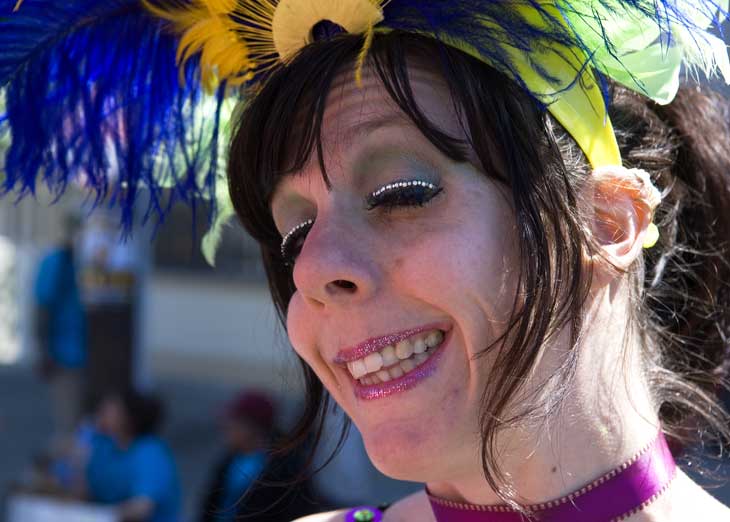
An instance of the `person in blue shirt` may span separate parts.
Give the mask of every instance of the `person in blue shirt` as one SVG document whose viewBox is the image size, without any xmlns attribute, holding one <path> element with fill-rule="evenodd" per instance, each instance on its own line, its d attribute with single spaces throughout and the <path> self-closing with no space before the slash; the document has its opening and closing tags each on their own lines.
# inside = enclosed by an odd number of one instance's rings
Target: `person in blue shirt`
<svg viewBox="0 0 730 522">
<path fill-rule="evenodd" d="M 71 438 L 81 414 L 85 366 L 87 355 L 86 319 L 79 292 L 74 254 L 74 240 L 80 224 L 74 216 L 64 216 L 61 236 L 58 244 L 43 257 L 39 265 L 34 287 L 36 335 L 40 351 L 39 366 L 41 377 L 48 382 L 51 392 L 54 427 L 52 446 L 54 452 L 61 452 Z"/>
<path fill-rule="evenodd" d="M 266 451 L 272 429 L 274 413 L 273 404 L 265 394 L 253 391 L 246 391 L 237 396 L 226 406 L 221 424 L 226 446 L 225 452 L 216 468 L 208 496 L 204 503 L 200 522 L 233 522 L 244 504 L 243 497 L 260 477 L 266 466 L 268 459 Z"/>
<path fill-rule="evenodd" d="M 297 480 L 303 468 L 299 454 L 291 453 L 285 456 L 272 454 L 270 450 L 275 436 L 273 403 L 266 394 L 251 389 L 240 393 L 226 406 L 222 420 L 222 429 L 225 441 L 225 448 L 223 454 L 214 467 L 199 517 L 197 522 L 232 522 L 242 520 L 250 520 L 258 522 L 289 522 L 296 518 L 318 511 L 318 504 L 309 481 Z"/>
<path fill-rule="evenodd" d="M 87 487 L 91 501 L 118 505 L 121 518 L 124 522 L 179 522 L 181 497 L 178 474 L 174 458 L 167 444 L 156 434 L 162 418 L 162 404 L 154 397 L 134 392 L 127 392 L 107 397 L 101 402 L 97 412 L 97 432 L 92 443 L 92 449 L 86 469 Z"/>
</svg>

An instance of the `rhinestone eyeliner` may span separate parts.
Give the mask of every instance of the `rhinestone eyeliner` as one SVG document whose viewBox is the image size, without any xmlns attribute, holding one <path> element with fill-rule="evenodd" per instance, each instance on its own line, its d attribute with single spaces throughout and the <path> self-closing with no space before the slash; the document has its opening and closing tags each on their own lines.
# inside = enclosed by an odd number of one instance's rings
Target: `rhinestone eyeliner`
<svg viewBox="0 0 730 522">
<path fill-rule="evenodd" d="M 290 238 L 295 234 L 302 229 L 312 225 L 315 221 L 313 219 L 309 219 L 293 227 L 282 239 L 280 248 L 281 252 L 282 258 L 286 258 L 286 250 L 287 244 Z"/>
<path fill-rule="evenodd" d="M 432 190 L 437 190 L 437 186 L 429 182 L 418 180 L 412 180 L 410 181 L 405 181 L 390 183 L 381 187 L 375 191 L 370 194 L 370 198 L 376 198 L 384 193 L 392 190 L 401 189 L 420 186 Z"/>
</svg>

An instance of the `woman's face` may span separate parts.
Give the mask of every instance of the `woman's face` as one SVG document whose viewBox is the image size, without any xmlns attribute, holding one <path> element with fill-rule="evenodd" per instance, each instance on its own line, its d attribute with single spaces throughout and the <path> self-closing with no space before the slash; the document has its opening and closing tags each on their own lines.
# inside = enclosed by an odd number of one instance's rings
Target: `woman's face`
<svg viewBox="0 0 730 522">
<path fill-rule="evenodd" d="M 103 433 L 118 440 L 128 437 L 130 431 L 128 425 L 127 413 L 122 400 L 118 397 L 114 396 L 110 396 L 103 400 L 97 411 L 96 420 L 98 429 Z"/>
<path fill-rule="evenodd" d="M 272 213 L 282 236 L 309 219 L 313 226 L 301 228 L 287 241 L 287 253 L 298 253 L 292 273 L 297 290 L 288 305 L 287 326 L 293 346 L 361 431 L 370 457 L 381 471 L 396 478 L 424 481 L 447 478 L 473 467 L 478 458 L 480 398 L 490 379 L 490 357 L 474 358 L 504 331 L 514 303 L 518 264 L 514 219 L 505 188 L 479 170 L 476 159 L 464 164 L 451 160 L 430 143 L 397 107 L 374 75 L 364 74 L 362 88 L 358 88 L 348 70 L 331 89 L 324 118 L 323 140 L 325 164 L 331 185 L 326 186 L 315 155 L 303 170 L 282 180 L 272 200 Z M 443 79 L 425 70 L 413 67 L 410 71 L 415 100 L 434 124 L 453 137 L 465 138 Z M 394 182 L 419 182 L 406 188 L 387 187 Z"/>
</svg>

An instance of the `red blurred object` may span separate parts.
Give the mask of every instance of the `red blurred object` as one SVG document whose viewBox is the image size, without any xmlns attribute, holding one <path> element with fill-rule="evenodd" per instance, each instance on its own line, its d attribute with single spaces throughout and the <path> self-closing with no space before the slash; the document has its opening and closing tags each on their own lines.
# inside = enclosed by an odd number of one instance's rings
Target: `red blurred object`
<svg viewBox="0 0 730 522">
<path fill-rule="evenodd" d="M 246 419 L 254 421 L 263 429 L 268 432 L 273 429 L 274 419 L 274 406 L 272 401 L 265 393 L 251 390 L 242 392 L 231 400 L 225 411 L 225 415 L 228 419 L 235 420 Z"/>
</svg>

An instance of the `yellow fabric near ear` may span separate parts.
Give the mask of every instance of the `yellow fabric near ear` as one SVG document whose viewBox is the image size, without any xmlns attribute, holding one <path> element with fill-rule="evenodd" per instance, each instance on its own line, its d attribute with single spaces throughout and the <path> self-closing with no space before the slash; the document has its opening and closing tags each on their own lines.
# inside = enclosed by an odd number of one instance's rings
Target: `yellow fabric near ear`
<svg viewBox="0 0 730 522">
<path fill-rule="evenodd" d="M 656 224 L 652 223 L 648 226 L 645 238 L 643 244 L 643 248 L 647 249 L 651 248 L 656 245 L 660 236 L 660 233 Z"/>
</svg>

